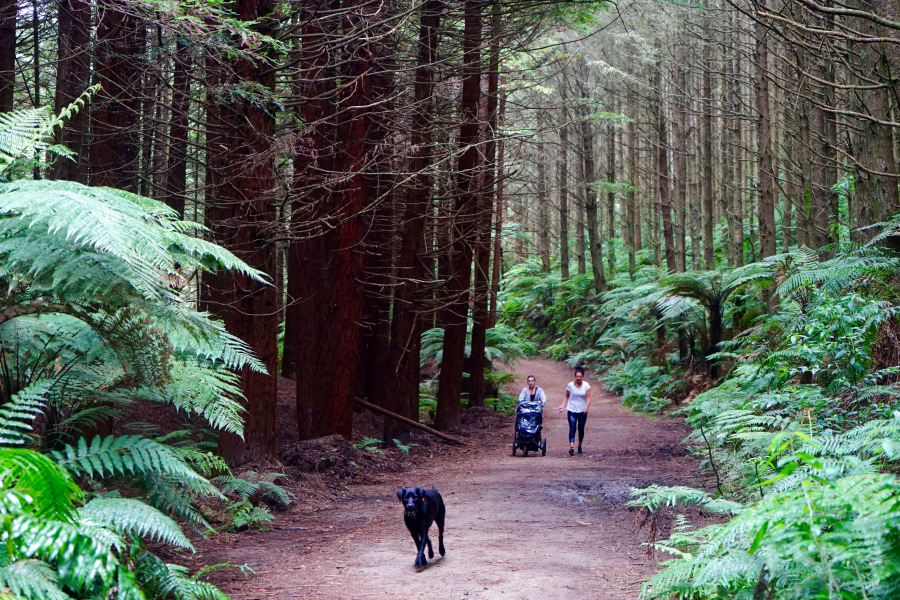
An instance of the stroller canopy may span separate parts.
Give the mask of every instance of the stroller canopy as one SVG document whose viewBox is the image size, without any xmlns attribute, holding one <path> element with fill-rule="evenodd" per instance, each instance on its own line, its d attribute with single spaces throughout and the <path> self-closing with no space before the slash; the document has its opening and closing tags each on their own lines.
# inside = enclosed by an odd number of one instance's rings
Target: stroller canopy
<svg viewBox="0 0 900 600">
<path fill-rule="evenodd" d="M 516 428 L 516 432 L 527 434 L 535 434 L 540 430 L 542 423 L 542 405 L 538 402 L 526 402 L 519 405 L 517 409 Z"/>
</svg>

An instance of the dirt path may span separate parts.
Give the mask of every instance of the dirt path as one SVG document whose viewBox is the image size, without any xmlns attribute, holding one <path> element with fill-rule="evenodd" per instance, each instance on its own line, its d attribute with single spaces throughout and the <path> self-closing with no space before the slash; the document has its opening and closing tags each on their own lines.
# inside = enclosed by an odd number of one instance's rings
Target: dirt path
<svg viewBox="0 0 900 600">
<path fill-rule="evenodd" d="M 565 366 L 543 360 L 522 360 L 516 368 L 520 390 L 526 374 L 534 374 L 549 396 L 544 422 L 548 446 L 547 456 L 511 457 L 512 420 L 508 431 L 498 431 L 469 453 L 448 461 L 436 457 L 425 467 L 403 473 L 393 485 L 359 486 L 357 496 L 340 507 L 278 524 L 280 531 L 241 534 L 232 545 L 196 556 L 201 565 L 214 561 L 249 565 L 256 573 L 248 578 L 230 575 L 215 579 L 234 600 L 305 598 L 368 599 L 378 598 L 467 599 L 577 599 L 619 600 L 637 598 L 641 581 L 653 573 L 654 563 L 639 545 L 646 536 L 634 526 L 635 511 L 624 506 L 631 488 L 654 484 L 703 486 L 694 461 L 686 456 L 680 444 L 687 430 L 670 419 L 651 419 L 625 411 L 614 396 L 600 392 L 600 386 L 592 382 L 595 395 L 587 422 L 584 456 L 568 457 L 566 417 L 556 412 L 572 374 Z M 393 493 L 402 486 L 435 484 L 447 503 L 446 558 L 438 557 L 419 573 L 414 569 L 415 547 L 403 524 L 401 510 Z"/>
</svg>

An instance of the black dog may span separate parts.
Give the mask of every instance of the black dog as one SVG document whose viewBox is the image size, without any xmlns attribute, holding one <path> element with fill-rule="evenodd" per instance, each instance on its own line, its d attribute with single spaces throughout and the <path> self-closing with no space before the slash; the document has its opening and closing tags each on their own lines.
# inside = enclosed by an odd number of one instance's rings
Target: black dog
<svg viewBox="0 0 900 600">
<path fill-rule="evenodd" d="M 445 506 L 441 496 L 433 486 L 431 490 L 424 490 L 420 488 L 405 488 L 397 492 L 397 496 L 404 508 L 404 521 L 417 546 L 417 557 L 414 564 L 417 568 L 427 564 L 424 554 L 425 546 L 428 546 L 428 558 L 434 558 L 434 554 L 431 541 L 428 534 L 432 522 L 437 524 L 439 532 L 439 552 L 441 556 L 445 555 L 445 550 L 443 542 L 443 534 L 445 518 Z"/>
</svg>

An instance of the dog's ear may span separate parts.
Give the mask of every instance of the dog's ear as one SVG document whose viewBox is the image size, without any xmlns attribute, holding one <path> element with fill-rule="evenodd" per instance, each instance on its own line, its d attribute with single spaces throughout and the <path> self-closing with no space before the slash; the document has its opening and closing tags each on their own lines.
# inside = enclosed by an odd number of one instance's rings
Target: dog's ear
<svg viewBox="0 0 900 600">
<path fill-rule="evenodd" d="M 401 491 L 398 491 L 396 495 L 397 495 L 398 499 L 402 504 L 403 500 L 403 494 L 404 490 L 399 490 Z"/>
<path fill-rule="evenodd" d="M 416 496 L 419 498 L 424 498 L 425 494 L 425 490 L 422 489 L 417 487 L 415 490 Z"/>
</svg>

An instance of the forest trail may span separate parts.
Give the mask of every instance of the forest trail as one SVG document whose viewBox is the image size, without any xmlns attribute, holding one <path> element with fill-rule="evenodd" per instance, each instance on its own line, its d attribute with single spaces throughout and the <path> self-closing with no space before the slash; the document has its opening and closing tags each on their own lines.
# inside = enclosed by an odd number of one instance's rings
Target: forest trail
<svg viewBox="0 0 900 600">
<path fill-rule="evenodd" d="M 653 484 L 702 486 L 704 482 L 695 463 L 680 444 L 688 429 L 672 419 L 654 419 L 631 413 L 589 377 L 595 394 L 587 422 L 583 456 L 568 457 L 566 414 L 556 413 L 573 373 L 566 366 L 544 360 L 521 360 L 516 367 L 518 390 L 524 385 L 525 376 L 532 373 L 549 396 L 543 425 L 548 442 L 547 455 L 511 456 L 512 420 L 508 431 L 493 432 L 494 439 L 452 459 L 434 458 L 426 466 L 398 474 L 393 484 L 353 487 L 357 495 L 340 507 L 310 514 L 295 522 L 275 523 L 284 530 L 242 534 L 239 542 L 196 560 L 248 564 L 255 573 L 247 578 L 233 573 L 214 578 L 234 600 L 305 598 L 364 599 L 387 598 L 426 599 L 576 599 L 621 600 L 637 598 L 641 582 L 656 570 L 641 543 L 647 536 L 635 526 L 635 511 L 624 506 L 631 488 Z M 446 557 L 437 557 L 418 573 L 413 566 L 415 547 L 405 528 L 395 493 L 399 487 L 435 485 L 447 504 Z M 665 535 L 671 522 L 663 522 L 660 534 Z M 437 550 L 436 528 L 432 529 Z"/>
</svg>

